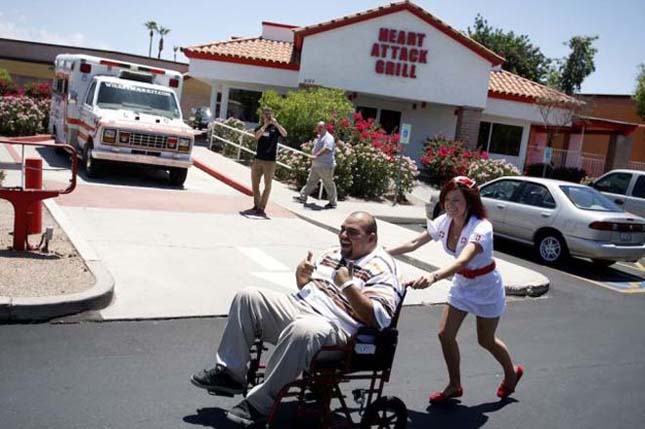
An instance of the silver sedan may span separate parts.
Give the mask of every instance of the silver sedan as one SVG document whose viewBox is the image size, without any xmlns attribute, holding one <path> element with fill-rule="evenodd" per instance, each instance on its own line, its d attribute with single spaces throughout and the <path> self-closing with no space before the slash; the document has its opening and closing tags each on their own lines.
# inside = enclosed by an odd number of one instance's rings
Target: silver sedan
<svg viewBox="0 0 645 429">
<path fill-rule="evenodd" d="M 534 246 L 538 257 L 545 264 L 559 263 L 570 255 L 589 258 L 597 265 L 608 266 L 617 261 L 635 261 L 645 256 L 645 219 L 626 212 L 620 207 L 591 187 L 558 180 L 520 176 L 499 178 L 480 186 L 481 196 L 496 235 Z M 429 208 L 435 216 L 440 212 L 437 194 L 432 197 Z"/>
</svg>

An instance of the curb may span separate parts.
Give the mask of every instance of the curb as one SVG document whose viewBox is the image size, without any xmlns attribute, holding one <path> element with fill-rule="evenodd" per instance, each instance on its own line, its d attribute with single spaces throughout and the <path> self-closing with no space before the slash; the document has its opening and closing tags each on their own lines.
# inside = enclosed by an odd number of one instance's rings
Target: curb
<svg viewBox="0 0 645 429">
<path fill-rule="evenodd" d="M 111 302 L 114 289 L 114 279 L 101 263 L 97 261 L 86 261 L 86 265 L 96 279 L 94 286 L 83 292 L 66 295 L 35 297 L 22 297 L 14 298 L 0 297 L 0 321 L 18 322 L 43 321 L 62 316 L 103 308 Z"/>
<path fill-rule="evenodd" d="M 235 189 L 249 196 L 253 196 L 253 192 L 248 186 L 244 185 L 229 177 L 224 175 L 210 167 L 203 162 L 193 158 L 193 162 L 194 166 L 195 166 L 209 175 Z"/>
<path fill-rule="evenodd" d="M 52 199 L 43 201 L 51 215 L 65 233 L 96 280 L 94 285 L 87 290 L 75 294 L 35 297 L 19 297 L 13 298 L 0 296 L 0 321 L 7 322 L 14 322 L 45 321 L 58 317 L 106 307 L 111 301 L 114 295 L 115 281 L 111 274 L 104 266 L 102 262 L 96 255 L 93 250 L 78 233 L 59 207 Z"/>
</svg>

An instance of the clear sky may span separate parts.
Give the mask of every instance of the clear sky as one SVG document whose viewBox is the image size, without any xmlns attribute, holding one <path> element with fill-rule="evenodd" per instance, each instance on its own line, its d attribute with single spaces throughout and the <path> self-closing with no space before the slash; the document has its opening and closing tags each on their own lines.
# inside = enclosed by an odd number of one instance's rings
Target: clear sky
<svg viewBox="0 0 645 429">
<path fill-rule="evenodd" d="M 167 0 L 116 0 L 99 2 L 88 0 L 0 0 L 0 37 L 91 47 L 147 55 L 149 38 L 143 23 L 151 19 L 172 30 L 166 37 L 162 58 L 173 59 L 173 46 L 187 46 L 228 39 L 232 36 L 259 36 L 262 22 L 267 21 L 296 25 L 309 25 L 386 4 L 386 1 L 370 0 L 236 0 L 232 1 L 210 0 L 171 1 Z M 480 13 L 495 27 L 528 35 L 547 57 L 564 57 L 569 50 L 562 44 L 575 35 L 598 35 L 595 72 L 586 79 L 582 87 L 583 93 L 633 94 L 638 63 L 645 63 L 645 0 L 540 0 L 536 1 L 506 0 L 415 0 L 416 4 L 455 28 L 464 31 L 473 24 L 476 14 Z M 188 62 L 179 52 L 176 60 Z M 156 55 L 157 37 L 152 51 Z"/>
</svg>

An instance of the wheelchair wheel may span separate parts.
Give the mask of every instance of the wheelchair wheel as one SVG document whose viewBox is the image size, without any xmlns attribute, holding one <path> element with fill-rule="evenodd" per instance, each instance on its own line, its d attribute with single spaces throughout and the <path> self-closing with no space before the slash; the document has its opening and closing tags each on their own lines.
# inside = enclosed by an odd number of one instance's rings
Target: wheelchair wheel
<svg viewBox="0 0 645 429">
<path fill-rule="evenodd" d="M 396 397 L 388 396 L 384 396 L 374 402 L 367 407 L 360 423 L 360 429 L 376 428 L 383 429 L 402 429 L 407 427 L 407 418 L 408 414 L 407 409 L 403 401 Z"/>
</svg>

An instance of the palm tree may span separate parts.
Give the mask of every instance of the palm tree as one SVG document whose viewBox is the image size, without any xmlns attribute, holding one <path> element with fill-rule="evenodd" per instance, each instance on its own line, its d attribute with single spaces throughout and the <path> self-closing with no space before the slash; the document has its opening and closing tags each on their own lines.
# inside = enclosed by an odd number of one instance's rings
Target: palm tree
<svg viewBox="0 0 645 429">
<path fill-rule="evenodd" d="M 160 25 L 157 31 L 160 37 L 159 43 L 158 58 L 159 59 L 160 59 L 162 50 L 163 50 L 163 40 L 164 36 L 170 32 L 171 30 Z"/>
<path fill-rule="evenodd" d="M 149 45 L 149 57 L 151 57 L 151 52 L 154 33 L 154 31 L 158 30 L 157 23 L 154 21 L 148 21 L 144 23 L 144 25 L 149 31 L 150 42 Z"/>
<path fill-rule="evenodd" d="M 178 49 L 179 51 L 180 46 L 175 45 L 173 48 L 174 54 L 174 62 L 176 62 L 176 57 Z"/>
</svg>

